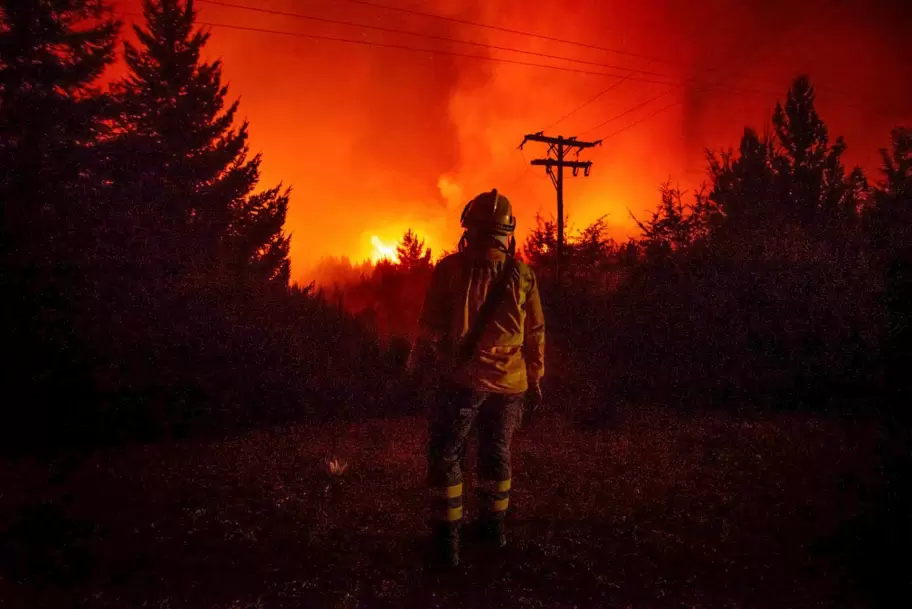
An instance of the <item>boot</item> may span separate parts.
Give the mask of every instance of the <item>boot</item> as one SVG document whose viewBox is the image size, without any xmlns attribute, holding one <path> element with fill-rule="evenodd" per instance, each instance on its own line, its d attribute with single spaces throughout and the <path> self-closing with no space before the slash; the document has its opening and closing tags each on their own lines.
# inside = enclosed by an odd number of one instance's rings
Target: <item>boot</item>
<svg viewBox="0 0 912 609">
<path fill-rule="evenodd" d="M 494 546 L 498 548 L 504 548 L 507 544 L 504 514 L 500 513 L 497 514 L 486 514 L 478 521 L 478 534 L 480 541 Z"/>
<path fill-rule="evenodd" d="M 461 521 L 449 523 L 434 523 L 432 533 L 432 546 L 433 554 L 432 558 L 434 562 L 446 567 L 456 567 L 459 565 L 460 543 L 460 535 Z"/>
</svg>

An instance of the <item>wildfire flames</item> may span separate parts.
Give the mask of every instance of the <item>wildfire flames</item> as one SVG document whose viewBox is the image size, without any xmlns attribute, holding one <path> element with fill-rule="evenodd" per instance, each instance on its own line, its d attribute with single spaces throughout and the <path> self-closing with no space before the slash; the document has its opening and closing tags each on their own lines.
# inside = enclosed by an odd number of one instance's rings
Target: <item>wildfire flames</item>
<svg viewBox="0 0 912 609">
<path fill-rule="evenodd" d="M 395 241 L 410 227 L 439 245 L 458 243 L 460 206 L 477 193 L 498 187 L 514 204 L 521 244 L 539 212 L 548 218 L 556 213 L 554 188 L 542 168 L 529 166 L 531 160 L 548 155 L 542 146 L 516 150 L 524 134 L 545 130 L 547 135 L 606 141 L 581 157 L 594 163 L 591 176 L 565 180 L 565 210 L 575 228 L 605 215 L 611 235 L 620 241 L 640 233 L 627 210 L 643 218 L 658 204 L 658 186 L 670 179 L 685 190 L 696 189 L 705 176 L 704 150 L 736 145 L 746 124 L 762 130 L 772 105 L 783 98 L 793 76 L 806 71 L 818 89 L 819 109 L 834 135 L 844 135 L 849 144 L 847 161 L 875 171 L 891 127 L 909 120 L 905 83 L 912 81 L 912 46 L 897 44 L 911 23 L 900 1 L 893 10 L 883 1 L 837 3 L 840 9 L 819 10 L 816 3 L 798 3 L 783 25 L 780 3 L 678 3 L 656 0 L 634 3 L 582 0 L 569 12 L 564 5 L 513 0 L 435 0 L 423 3 L 388 0 L 378 3 L 442 15 L 450 21 L 347 2 L 322 2 L 228 0 L 224 3 L 195 2 L 200 21 L 214 24 L 205 53 L 208 59 L 222 59 L 230 98 L 241 98 L 239 117 L 251 120 L 251 151 L 264 153 L 263 188 L 283 182 L 294 187 L 285 230 L 293 235 L 291 250 L 294 279 L 304 279 L 322 256 L 395 261 Z M 561 43 L 470 25 L 484 23 L 521 32 L 566 38 L 603 49 Z M 305 14 L 316 19 L 295 19 L 268 10 Z M 121 11 L 134 11 L 137 3 L 118 0 Z M 428 48 L 445 54 L 414 51 Z"/>
<path fill-rule="evenodd" d="M 383 260 L 387 260 L 395 263 L 398 259 L 396 249 L 398 243 L 394 243 L 391 245 L 387 245 L 376 235 L 371 237 L 371 242 L 373 249 L 371 256 L 371 262 L 375 264 Z"/>
</svg>

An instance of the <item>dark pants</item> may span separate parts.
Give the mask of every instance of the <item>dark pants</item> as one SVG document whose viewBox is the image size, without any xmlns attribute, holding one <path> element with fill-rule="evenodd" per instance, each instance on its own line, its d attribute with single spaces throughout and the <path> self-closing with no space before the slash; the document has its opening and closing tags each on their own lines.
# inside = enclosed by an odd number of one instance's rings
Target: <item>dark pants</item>
<svg viewBox="0 0 912 609">
<path fill-rule="evenodd" d="M 432 494 L 431 501 L 432 517 L 434 521 L 459 522 L 463 514 L 463 467 L 467 446 L 473 427 L 477 427 L 479 442 L 478 461 L 479 495 L 483 512 L 490 517 L 503 517 L 508 507 L 511 482 L 511 466 L 510 451 L 513 432 L 521 422 L 523 394 L 500 394 L 476 391 L 459 387 L 452 387 L 440 391 L 430 410 L 429 421 L 429 484 Z"/>
</svg>

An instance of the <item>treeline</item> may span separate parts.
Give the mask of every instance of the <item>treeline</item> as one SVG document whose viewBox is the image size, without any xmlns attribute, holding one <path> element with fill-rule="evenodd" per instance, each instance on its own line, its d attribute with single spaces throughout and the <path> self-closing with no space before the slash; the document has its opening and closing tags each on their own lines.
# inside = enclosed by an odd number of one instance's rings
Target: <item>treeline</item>
<svg viewBox="0 0 912 609">
<path fill-rule="evenodd" d="M 4 320 L 5 397 L 0 424 L 7 445 L 107 439 L 122 434 L 155 434 L 183 431 L 203 420 L 209 424 L 314 411 L 331 411 L 336 404 L 351 402 L 346 382 L 376 368 L 361 361 L 378 353 L 371 334 L 308 288 L 289 286 L 289 237 L 283 231 L 290 191 L 281 185 L 259 186 L 261 157 L 248 151 L 248 123 L 240 119 L 238 102 L 230 99 L 219 62 L 206 62 L 200 57 L 209 35 L 196 28 L 192 1 L 164 0 L 144 1 L 145 23 L 134 27 L 137 44 L 123 43 L 126 76 L 102 88 L 103 74 L 117 58 L 120 28 L 105 0 L 0 1 L 0 198 L 2 202 L 2 282 L 8 308 Z"/>
<path fill-rule="evenodd" d="M 600 292 L 575 277 L 560 288 L 547 290 L 553 327 L 574 345 L 580 366 L 589 367 L 609 407 L 618 395 L 632 399 L 734 407 L 762 405 L 824 409 L 903 405 L 908 398 L 908 381 L 900 370 L 909 344 L 909 267 L 912 232 L 912 132 L 897 127 L 883 156 L 881 175 L 872 184 L 859 168 L 846 169 L 841 158 L 847 146 L 842 138 L 832 139 L 815 106 L 815 92 L 807 78 L 798 78 L 772 116 L 773 132 L 764 138 L 748 127 L 737 149 L 708 153 L 708 184 L 689 197 L 669 184 L 662 188 L 660 204 L 650 217 L 638 219 L 642 237 L 625 244 L 597 243 L 598 223 L 583 235 L 568 263 L 584 274 L 615 278 L 614 289 Z M 550 223 L 533 238 L 532 261 L 547 265 L 553 239 Z"/>
<path fill-rule="evenodd" d="M 797 78 L 772 117 L 774 131 L 764 138 L 748 127 L 737 149 L 707 152 L 708 178 L 703 188 L 689 196 L 669 184 L 662 187 L 659 206 L 647 217 L 637 219 L 641 235 L 622 244 L 608 238 L 604 218 L 568 236 L 562 259 L 562 283 L 556 285 L 556 222 L 537 217 L 537 227 L 523 244 L 520 255 L 537 270 L 547 310 L 550 343 L 558 346 L 561 360 L 552 380 L 568 390 L 586 388 L 589 404 L 576 395 L 572 401 L 596 418 L 623 400 L 706 405 L 830 409 L 898 405 L 908 399 L 908 380 L 901 367 L 909 342 L 909 267 L 912 226 L 912 132 L 898 127 L 892 134 L 878 179 L 870 181 L 859 168 L 846 168 L 841 160 L 847 145 L 842 138 L 832 139 L 815 106 L 815 92 L 807 78 Z M 400 268 L 398 274 L 375 273 L 342 290 L 361 314 L 385 313 L 384 333 L 412 338 L 420 297 L 428 275 Z"/>
<path fill-rule="evenodd" d="M 280 185 L 259 186 L 260 157 L 248 151 L 247 127 L 221 79 L 221 64 L 200 58 L 208 36 L 194 27 L 193 3 L 170 0 L 144 2 L 145 23 L 136 28 L 137 44 L 124 44 L 126 77 L 103 88 L 102 75 L 116 59 L 120 28 L 104 0 L 0 1 L 0 186 L 5 390 L 0 425 L 5 449 L 154 435 L 296 416 L 388 414 L 421 407 L 399 401 L 396 387 L 433 265 L 432 254 L 414 233 L 404 236 L 394 262 L 384 261 L 335 288 L 289 286 L 289 237 L 283 230 L 290 190 Z M 737 150 L 710 153 L 706 189 L 689 196 L 668 185 L 654 214 L 639 220 L 643 235 L 626 243 L 612 242 L 602 219 L 569 237 L 560 286 L 555 277 L 556 226 L 542 218 L 521 253 L 538 271 L 547 308 L 550 342 L 565 359 L 551 368 L 550 383 L 571 377 L 584 383 L 596 418 L 620 399 L 734 404 L 757 403 L 831 406 L 835 398 L 884 397 L 883 403 L 904 404 L 909 379 L 901 364 L 907 346 L 912 199 L 912 132 L 896 129 L 876 180 L 843 165 L 844 140 L 830 138 L 807 79 L 798 79 L 772 117 L 775 129 L 767 138 L 747 129 Z"/>
</svg>

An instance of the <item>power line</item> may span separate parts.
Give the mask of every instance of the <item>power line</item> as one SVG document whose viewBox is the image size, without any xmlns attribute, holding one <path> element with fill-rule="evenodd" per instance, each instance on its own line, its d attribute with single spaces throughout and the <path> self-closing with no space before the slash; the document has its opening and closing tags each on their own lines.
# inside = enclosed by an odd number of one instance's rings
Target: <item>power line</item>
<svg viewBox="0 0 912 609">
<path fill-rule="evenodd" d="M 217 0 L 197 0 L 199 3 L 231 8 L 330 24 L 361 28 L 390 33 L 400 34 L 440 41 L 467 45 L 495 50 L 504 51 L 604 68 L 608 69 L 630 71 L 630 67 L 551 54 L 466 40 L 444 36 L 423 33 L 350 21 L 333 19 L 300 13 L 251 6 Z M 638 69 L 624 77 L 622 81 L 627 80 L 636 73 L 658 77 L 674 79 L 675 75 Z M 666 84 L 665 81 L 646 80 L 638 79 L 658 84 Z"/>
<path fill-rule="evenodd" d="M 681 101 L 675 101 L 647 115 L 628 124 L 614 132 L 602 138 L 602 140 L 609 139 L 618 135 L 621 133 L 630 129 L 637 125 L 650 119 L 657 115 L 662 113 L 682 103 Z"/>
<path fill-rule="evenodd" d="M 197 0 L 200 2 L 293 17 L 397 33 L 500 50 L 513 52 L 613 69 L 630 70 L 626 67 L 512 48 L 395 29 L 314 17 L 300 14 L 268 9 L 260 9 L 217 0 Z M 648 59 L 646 66 L 656 62 L 671 65 L 676 65 L 661 58 L 547 36 L 519 30 L 398 7 L 363 0 L 344 0 L 351 3 L 403 13 L 448 21 L 465 25 L 521 35 L 544 40 Z M 695 82 L 700 83 L 695 79 L 689 79 L 681 83 L 667 82 L 633 77 L 637 74 L 642 74 L 670 78 L 675 78 L 667 74 L 648 71 L 642 68 L 633 70 L 585 102 L 576 107 L 543 129 L 541 131 L 549 130 L 596 101 L 628 80 L 679 87 Z M 628 113 L 624 112 L 617 116 L 584 133 L 590 132 Z M 738 92 L 758 93 L 766 95 L 772 93 L 757 90 L 743 89 Z M 651 102 L 651 100 L 636 106 L 635 110 Z M 667 92 L 652 99 L 657 99 L 667 94 Z"/>
<path fill-rule="evenodd" d="M 594 71 L 544 64 L 462 53 L 437 49 L 432 49 L 371 41 L 328 36 L 298 32 L 291 32 L 262 28 L 204 21 L 196 21 L 197 25 L 267 34 L 279 35 L 360 45 L 365 46 L 396 49 L 409 51 L 468 58 L 504 63 L 551 69 L 575 73 L 616 78 L 621 78 L 621 76 L 598 71 Z M 124 15 L 137 16 L 142 16 L 140 13 L 128 12 Z"/>
<path fill-rule="evenodd" d="M 671 93 L 671 89 L 642 102 L 615 115 L 593 127 L 582 132 L 581 135 L 585 135 L 595 131 L 608 124 L 642 108 L 666 96 Z"/>
<path fill-rule="evenodd" d="M 547 41 L 560 43 L 600 51 L 644 59 L 673 66 L 680 66 L 680 64 L 660 58 L 644 54 L 571 40 L 510 28 L 422 11 L 393 6 L 367 0 L 343 0 L 347 2 L 379 9 L 446 21 L 500 32 L 514 34 Z"/>
<path fill-rule="evenodd" d="M 532 171 L 532 166 L 528 162 L 521 148 L 517 148 L 517 150 L 521 155 L 525 166 L 523 171 L 519 173 L 516 178 L 509 183 L 504 191 L 508 192 L 515 186 Z"/>
<path fill-rule="evenodd" d="M 293 12 L 244 5 L 222 0 L 196 0 L 201 3 L 305 20 L 374 30 L 478 47 L 588 65 L 627 72 L 623 75 L 581 70 L 579 73 L 608 76 L 619 80 L 600 92 L 592 98 L 572 110 L 544 129 L 548 130 L 570 117 L 627 81 L 631 80 L 644 83 L 683 87 L 695 83 L 709 89 L 713 86 L 694 78 L 687 79 L 683 81 L 669 81 L 635 77 L 636 73 L 672 79 L 676 76 L 660 72 L 649 71 L 644 68 L 632 69 L 626 66 L 584 60 L 561 55 L 557 55 L 454 38 L 356 22 L 333 19 Z M 754 89 L 730 89 L 729 92 L 739 94 L 775 95 L 777 92 Z M 562 69 L 556 66 L 519 62 L 491 57 L 490 60 L 529 66 Z M 198 22 L 209 26 L 241 29 L 240 26 Z M 344 42 L 365 42 L 323 36 L 322 39 Z M 441 53 L 435 50 L 415 48 L 411 50 L 435 53 Z M 375 46 L 387 46 L 391 48 L 405 48 L 379 43 L 374 43 Z M 646 65 L 660 60 L 652 57 Z M 275 32 L 287 35 L 294 35 L 289 32 Z M 486 59 L 480 56 L 470 56 L 479 59 Z M 400 10 L 394 6 L 390 10 Z M 314 34 L 313 38 L 322 38 Z M 457 55 L 465 57 L 470 55 Z"/>
<path fill-rule="evenodd" d="M 589 134 L 614 121 L 655 102 L 671 93 L 670 89 L 656 96 L 627 109 L 595 126 L 582 132 L 582 135 Z M 618 130 L 602 138 L 603 140 L 611 138 L 645 121 L 674 107 L 683 103 L 683 100 L 677 100 L 645 116 L 632 122 Z M 718 85 L 724 78 L 736 70 L 732 68 L 714 83 Z"/>
<path fill-rule="evenodd" d="M 684 100 L 677 100 L 649 114 L 626 125 L 620 129 L 601 139 L 609 139 L 642 123 L 676 106 L 684 103 Z M 721 82 L 738 70 L 737 65 L 721 75 L 715 82 L 713 86 L 718 86 Z M 588 133 L 595 130 L 613 120 L 620 117 L 619 115 L 583 133 Z M 626 111 L 621 114 L 626 114 L 639 108 L 645 105 L 645 103 Z M 855 104 L 840 104 L 859 108 L 862 107 Z M 660 95 L 649 102 L 654 101 L 664 95 Z M 821 0 L 820 5 L 825 4 L 824 0 Z M 671 92 L 666 90 L 666 94 Z M 755 55 L 754 59 L 758 59 Z"/>
<path fill-rule="evenodd" d="M 613 74 L 605 72 L 538 63 L 481 55 L 475 55 L 459 52 L 364 40 L 305 33 L 301 32 L 292 32 L 255 27 L 205 21 L 196 21 L 197 25 L 267 34 L 287 36 L 368 46 L 467 58 L 532 67 L 543 68 L 574 73 L 636 81 L 678 87 L 686 86 L 687 83 L 662 81 L 649 79 L 635 78 L 629 74 L 625 75 Z M 142 14 L 134 12 L 124 12 L 125 15 L 142 17 Z M 761 91 L 740 90 L 749 93 L 765 93 Z"/>
<path fill-rule="evenodd" d="M 415 52 L 473 59 L 507 64 L 541 68 L 566 72 L 619 79 L 621 82 L 629 80 L 668 86 L 675 88 L 687 86 L 688 82 L 672 82 L 640 78 L 635 77 L 631 74 L 622 75 L 570 67 L 523 61 L 483 55 L 475 55 L 453 51 L 426 48 L 356 39 L 286 31 L 223 23 L 196 21 L 197 25 L 266 34 L 286 36 L 351 44 L 371 47 L 386 48 Z M 770 95 L 771 91 L 728 88 L 729 93 L 740 93 Z M 144 17 L 142 13 L 128 11 L 123 13 L 125 16 Z M 703 85 L 702 89 L 714 88 L 716 85 Z M 618 118 L 614 117 L 599 126 Z M 582 132 L 587 134 L 596 128 Z M 667 92 L 657 97 L 665 96 Z M 592 102 L 587 102 L 582 107 Z M 619 68 L 626 70 L 630 68 Z"/>
<path fill-rule="evenodd" d="M 572 174 L 575 178 L 580 170 L 584 170 L 584 175 L 588 177 L 592 166 L 592 161 L 579 161 L 579 153 L 586 149 L 601 145 L 601 140 L 591 142 L 579 140 L 576 136 L 567 138 L 561 136 L 555 137 L 546 137 L 542 131 L 534 134 L 527 134 L 519 146 L 520 152 L 526 143 L 531 141 L 548 144 L 547 158 L 533 159 L 529 166 L 544 166 L 556 189 L 557 201 L 557 241 L 556 264 L 556 279 L 559 286 L 561 282 L 561 262 L 564 238 L 564 215 L 563 211 L 564 169 L 568 168 L 572 170 Z M 566 160 L 567 155 L 572 152 L 576 153 L 577 160 Z"/>
<path fill-rule="evenodd" d="M 573 109 L 541 130 L 546 131 L 551 129 L 561 123 L 586 107 L 593 103 L 606 94 L 618 87 L 626 81 L 631 79 L 634 74 L 642 72 L 639 70 L 633 70 L 625 77 L 607 87 L 588 100 Z"/>
<path fill-rule="evenodd" d="M 506 33 L 512 34 L 589 49 L 649 60 L 658 63 L 679 68 L 686 64 L 680 62 L 646 54 L 608 47 L 511 28 L 500 26 L 423 11 L 394 6 L 368 0 L 342 0 L 349 3 L 395 12 L 439 20 Z M 704 68 L 704 72 L 717 72 L 720 68 Z M 764 79 L 769 84 L 779 84 L 776 80 Z M 831 89 L 834 93 L 847 93 L 844 91 L 839 91 Z"/>
<path fill-rule="evenodd" d="M 630 74 L 630 68 L 618 66 L 614 69 L 629 71 L 624 75 L 584 69 L 480 55 L 475 55 L 451 51 L 348 38 L 279 30 L 197 20 L 197 25 L 267 34 L 287 36 L 368 46 L 475 59 L 486 61 L 541 68 L 618 79 L 622 82 L 629 80 L 646 83 L 677 87 L 684 87 L 691 83 L 700 83 L 692 80 L 681 82 L 667 81 L 635 77 L 631 74 L 639 71 L 634 69 Z M 733 93 L 769 95 L 774 92 L 754 89 L 727 89 Z M 141 13 L 125 11 L 124 15 L 143 17 Z M 470 43 L 497 50 L 499 47 L 477 43 Z M 527 51 L 505 48 L 500 49 L 523 53 Z M 555 56 L 556 59 L 575 60 Z M 452 39 L 453 42 L 466 42 Z M 704 88 L 713 88 L 704 84 Z M 607 64 L 596 64 L 611 67 Z M 414 34 L 420 36 L 424 34 Z"/>
<path fill-rule="evenodd" d="M 450 51 L 371 41 L 296 32 L 292 32 L 262 28 L 204 21 L 196 21 L 197 25 L 267 34 L 278 35 L 344 43 L 381 48 L 388 48 L 408 51 L 476 59 L 480 60 L 542 68 L 589 75 L 614 78 L 624 78 L 620 75 L 597 71 L 523 61 L 480 55 L 475 55 Z M 142 13 L 130 12 L 124 12 L 127 16 L 142 17 Z M 657 84 L 677 84 L 663 81 L 645 81 Z"/>
</svg>

